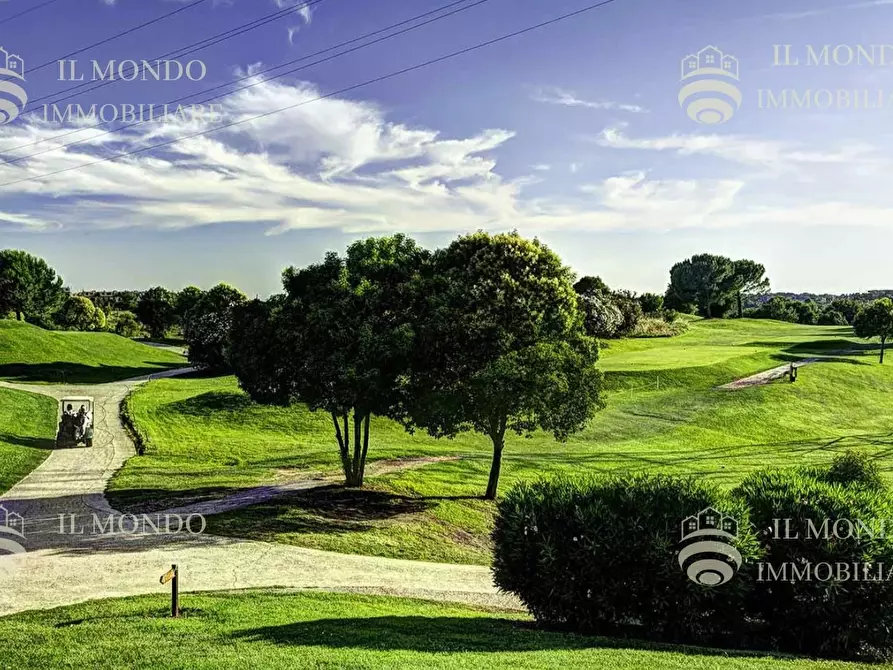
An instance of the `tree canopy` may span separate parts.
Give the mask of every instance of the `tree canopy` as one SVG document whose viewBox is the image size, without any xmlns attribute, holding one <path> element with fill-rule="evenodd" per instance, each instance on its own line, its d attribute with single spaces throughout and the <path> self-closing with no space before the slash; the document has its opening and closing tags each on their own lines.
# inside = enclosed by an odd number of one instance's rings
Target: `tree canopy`
<svg viewBox="0 0 893 670">
<path fill-rule="evenodd" d="M 747 297 L 752 297 L 764 294 L 770 290 L 770 280 L 765 276 L 766 271 L 764 266 L 751 260 L 743 259 L 732 262 L 735 279 L 738 318 L 743 318 L 743 300 Z"/>
<path fill-rule="evenodd" d="M 893 334 L 893 301 L 889 298 L 882 298 L 874 301 L 861 309 L 856 316 L 853 325 L 856 336 L 865 339 L 879 338 L 881 343 L 880 356 L 880 364 L 884 363 L 885 347 L 886 342 Z"/>
<path fill-rule="evenodd" d="M 240 290 L 222 282 L 205 293 L 200 291 L 197 295 L 190 291 L 186 301 L 195 300 L 182 317 L 182 333 L 188 344 L 188 360 L 195 367 L 208 370 L 225 370 L 228 366 L 229 338 L 233 320 L 233 311 L 237 306 L 246 302 L 247 298 Z M 179 299 L 183 299 L 184 293 L 180 292 Z M 178 309 L 184 305 L 178 302 Z"/>
<path fill-rule="evenodd" d="M 59 325 L 75 330 L 86 331 L 93 331 L 104 330 L 106 326 L 106 315 L 100 308 L 96 307 L 90 299 L 82 295 L 72 295 L 66 300 L 56 318 Z"/>
<path fill-rule="evenodd" d="M 769 288 L 769 280 L 765 276 L 765 267 L 749 259 L 734 261 L 727 257 L 710 254 L 699 254 L 674 265 L 670 272 L 670 281 L 665 298 L 666 307 L 688 312 L 693 308 L 706 318 L 723 317 L 737 303 L 739 317 L 743 315 L 743 297 L 765 293 Z"/>
<path fill-rule="evenodd" d="M 163 338 L 176 322 L 176 294 L 165 288 L 159 286 L 151 288 L 141 295 L 136 308 L 136 316 L 146 327 L 152 337 L 157 338 Z"/>
<path fill-rule="evenodd" d="M 235 310 L 230 360 L 242 387 L 257 402 L 284 405 L 303 401 L 312 410 L 330 413 L 346 482 L 350 486 L 362 486 L 370 437 L 370 416 L 389 415 L 398 400 L 401 379 L 407 374 L 413 337 L 410 287 L 425 265 L 428 254 L 404 235 L 365 239 L 351 245 L 344 257 L 329 252 L 323 262 L 300 269 L 290 268 L 283 273 L 284 294 L 265 302 L 253 301 Z"/>
<path fill-rule="evenodd" d="M 494 449 L 486 498 L 496 497 L 506 433 L 528 434 L 537 429 L 549 431 L 560 441 L 583 426 L 601 406 L 602 376 L 595 366 L 598 354 L 597 342 L 587 335 L 571 272 L 553 252 L 536 240 L 527 240 L 516 234 L 492 235 L 481 232 L 456 239 L 448 248 L 437 251 L 429 271 L 415 293 L 416 334 L 411 370 L 398 416 L 410 429 L 422 428 L 435 437 L 452 437 L 464 431 L 475 431 L 490 437 Z M 597 283 L 589 282 L 588 288 L 598 291 Z"/>
<path fill-rule="evenodd" d="M 52 316 L 68 297 L 63 287 L 63 279 L 42 259 L 23 251 L 7 249 L 0 251 L 0 314 L 13 312 L 18 320 L 26 320 L 43 325 L 50 324 Z"/>
</svg>

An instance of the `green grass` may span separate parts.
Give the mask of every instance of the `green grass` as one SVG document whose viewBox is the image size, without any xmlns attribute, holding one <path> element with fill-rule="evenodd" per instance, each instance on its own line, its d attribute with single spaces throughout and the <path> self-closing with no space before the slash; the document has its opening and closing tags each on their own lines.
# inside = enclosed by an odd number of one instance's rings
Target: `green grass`
<svg viewBox="0 0 893 670">
<path fill-rule="evenodd" d="M 365 669 L 398 668 L 402 670 L 507 669 L 591 668 L 669 670 L 866 670 L 874 666 L 641 643 L 537 630 L 524 615 L 493 612 L 462 606 L 388 597 L 305 592 L 249 591 L 182 595 L 183 616 L 177 620 L 166 618 L 168 603 L 163 595 L 102 601 L 0 618 L 0 667 L 19 670 L 53 668 L 138 668 L 190 670 L 243 668 L 286 669 Z"/>
<path fill-rule="evenodd" d="M 45 396 L 0 388 L 0 494 L 4 493 L 46 459 L 54 445 L 56 413 L 57 407 L 54 400 Z"/>
<path fill-rule="evenodd" d="M 759 467 L 825 463 L 844 448 L 861 447 L 876 455 L 886 476 L 893 474 L 893 462 L 887 454 L 893 441 L 893 421 L 888 410 L 893 384 L 893 365 L 880 366 L 871 348 L 853 338 L 849 329 L 799 326 L 775 321 L 692 321 L 689 332 L 677 338 L 616 340 L 603 351 L 601 366 L 606 372 L 609 405 L 587 428 L 562 445 L 545 435 L 509 439 L 500 487 L 504 492 L 514 481 L 557 474 L 653 472 L 710 477 L 729 487 Z M 303 493 L 208 519 L 210 532 L 271 540 L 323 549 L 385 556 L 484 564 L 489 562 L 488 539 L 494 507 L 478 498 L 485 489 L 491 454 L 488 440 L 470 434 L 453 441 L 410 435 L 386 420 L 376 420 L 371 434 L 370 459 L 453 455 L 459 458 L 368 480 L 368 491 L 323 490 Z M 131 403 L 138 426 L 151 438 L 148 456 L 131 459 L 111 483 L 111 498 L 116 507 L 142 512 L 215 496 L 309 471 L 338 472 L 337 452 L 329 418 L 300 407 L 281 409 L 256 406 L 240 393 L 233 378 L 161 380 L 136 391 Z M 800 358 L 822 356 L 824 361 L 801 369 L 797 384 L 779 383 L 736 391 L 719 391 L 714 386 Z M 858 352 L 844 357 L 834 352 L 852 349 Z"/>
<path fill-rule="evenodd" d="M 110 333 L 95 333 L 48 331 L 26 323 L 12 320 L 0 320 L 0 379 L 25 382 L 89 384 L 114 381 L 144 375 L 186 365 L 183 357 L 167 350 L 147 346 Z"/>
</svg>

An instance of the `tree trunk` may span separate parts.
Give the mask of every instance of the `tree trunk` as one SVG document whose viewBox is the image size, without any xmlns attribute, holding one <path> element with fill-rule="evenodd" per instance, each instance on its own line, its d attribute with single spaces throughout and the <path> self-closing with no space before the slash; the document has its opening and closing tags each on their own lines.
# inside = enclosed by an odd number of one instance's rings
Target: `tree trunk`
<svg viewBox="0 0 893 670">
<path fill-rule="evenodd" d="M 738 319 L 743 318 L 743 303 L 741 291 L 737 291 L 737 305 Z"/>
<path fill-rule="evenodd" d="M 17 318 L 18 321 L 22 321 L 24 320 L 24 316 L 23 312 L 17 310 L 16 312 Z"/>
<path fill-rule="evenodd" d="M 345 485 L 349 487 L 362 487 L 364 480 L 366 458 L 368 452 L 370 415 L 361 413 L 355 409 L 353 418 L 354 430 L 353 450 L 351 452 L 351 441 L 349 425 L 349 412 L 339 416 L 335 413 L 331 413 L 332 418 L 338 443 L 343 472 L 345 477 Z"/>
<path fill-rule="evenodd" d="M 360 468 L 360 485 L 362 485 L 365 473 L 365 468 L 368 450 L 370 425 L 370 414 L 366 414 L 364 422 L 363 444 Z"/>
<path fill-rule="evenodd" d="M 496 499 L 498 485 L 501 469 L 502 456 L 505 443 L 504 437 L 505 433 L 504 420 L 499 430 L 491 434 L 491 438 L 493 442 L 494 452 L 485 499 L 492 500 Z"/>
<path fill-rule="evenodd" d="M 339 423 L 339 418 L 334 412 L 331 414 L 333 421 L 339 446 L 340 457 L 342 463 L 342 467 L 345 477 L 346 485 L 350 486 L 351 472 L 351 467 L 349 434 L 347 431 L 347 415 L 343 416 L 345 430 L 343 432 Z"/>
<path fill-rule="evenodd" d="M 884 360 L 885 349 L 885 345 L 886 337 L 882 337 L 881 340 L 880 362 L 880 364 L 883 364 Z"/>
</svg>

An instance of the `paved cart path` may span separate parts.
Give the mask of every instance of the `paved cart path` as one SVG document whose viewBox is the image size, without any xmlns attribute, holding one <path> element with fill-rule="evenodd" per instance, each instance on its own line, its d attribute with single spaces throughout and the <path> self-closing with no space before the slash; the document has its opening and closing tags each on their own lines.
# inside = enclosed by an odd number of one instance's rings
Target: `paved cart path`
<svg viewBox="0 0 893 670">
<path fill-rule="evenodd" d="M 44 394 L 58 399 L 71 395 L 94 396 L 94 447 L 56 450 L 36 469 L 0 498 L 0 505 L 24 518 L 24 537 L 0 534 L 18 542 L 27 552 L 0 555 L 0 615 L 31 609 L 54 607 L 92 599 L 165 592 L 158 579 L 174 562 L 180 566 L 183 592 L 275 586 L 385 593 L 504 607 L 520 607 L 514 599 L 497 592 L 488 567 L 440 564 L 334 553 L 275 544 L 198 534 L 202 522 L 196 517 L 190 520 L 191 532 L 168 533 L 155 514 L 149 516 L 160 532 L 132 517 L 123 516 L 111 508 L 103 493 L 110 478 L 134 453 L 134 447 L 119 417 L 119 404 L 132 389 L 151 378 L 175 376 L 190 370 L 177 370 L 130 380 L 99 385 L 53 386 L 0 383 L 4 387 Z M 210 511 L 231 507 L 233 501 L 203 507 Z M 189 506 L 182 513 L 200 513 L 202 506 Z M 174 531 L 178 524 L 176 516 L 170 522 Z M 9 527 L 17 529 L 13 516 Z M 0 525 L 5 519 L 0 509 Z"/>
</svg>

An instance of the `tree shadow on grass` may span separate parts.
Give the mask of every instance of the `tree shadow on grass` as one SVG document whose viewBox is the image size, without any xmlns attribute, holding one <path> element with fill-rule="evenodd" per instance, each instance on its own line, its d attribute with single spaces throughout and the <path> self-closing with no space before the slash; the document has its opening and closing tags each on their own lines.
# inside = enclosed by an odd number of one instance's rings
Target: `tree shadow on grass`
<svg viewBox="0 0 893 670">
<path fill-rule="evenodd" d="M 83 384 L 98 384 L 118 381 L 162 372 L 183 367 L 180 363 L 145 361 L 142 367 L 130 366 L 113 366 L 103 365 L 93 366 L 76 363 L 60 362 L 27 364 L 17 363 L 0 365 L 0 379 L 26 383 Z"/>
<path fill-rule="evenodd" d="M 375 524 L 404 516 L 422 513 L 435 505 L 435 500 L 397 495 L 381 491 L 350 489 L 339 486 L 326 486 L 306 491 L 282 496 L 272 500 L 211 517 L 212 532 L 238 536 L 247 529 L 262 528 L 264 533 L 281 534 L 362 532 L 374 529 Z"/>
<path fill-rule="evenodd" d="M 491 615 L 475 617 L 390 616 L 325 619 L 243 630 L 233 633 L 233 637 L 242 640 L 299 646 L 309 645 L 331 648 L 350 648 L 382 651 L 399 650 L 436 653 L 496 653 L 559 650 L 610 649 L 649 650 L 705 656 L 725 656 L 758 657 L 775 656 L 766 652 L 754 652 L 652 643 L 643 640 L 589 636 L 538 628 L 533 623 L 499 618 Z M 781 658 L 792 658 L 786 655 L 777 655 Z"/>
<path fill-rule="evenodd" d="M 181 414 L 205 417 L 212 413 L 224 411 L 239 412 L 255 405 L 245 393 L 212 391 L 167 404 L 164 409 Z"/>
<path fill-rule="evenodd" d="M 0 433 L 0 441 L 12 445 L 44 450 L 56 450 L 55 441 L 53 438 L 46 438 L 23 436 L 15 435 L 7 433 Z"/>
<path fill-rule="evenodd" d="M 153 513 L 183 506 L 221 499 L 238 493 L 241 489 L 233 487 L 220 486 L 195 488 L 182 491 L 163 489 L 151 489 L 141 488 L 116 490 L 112 489 L 107 490 L 105 494 L 112 508 L 134 514 L 140 514 Z"/>
</svg>

